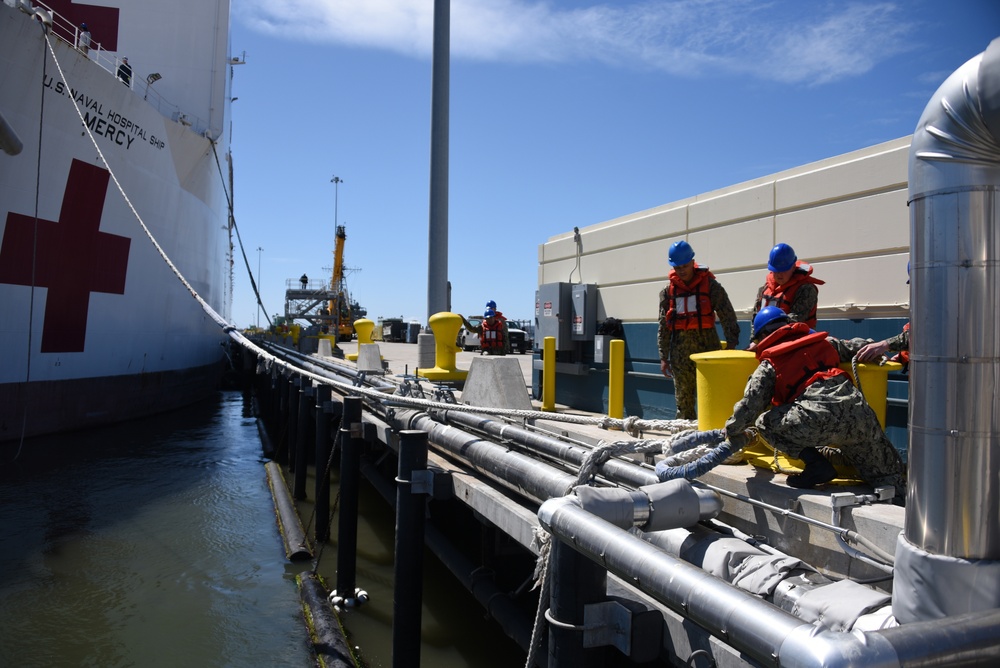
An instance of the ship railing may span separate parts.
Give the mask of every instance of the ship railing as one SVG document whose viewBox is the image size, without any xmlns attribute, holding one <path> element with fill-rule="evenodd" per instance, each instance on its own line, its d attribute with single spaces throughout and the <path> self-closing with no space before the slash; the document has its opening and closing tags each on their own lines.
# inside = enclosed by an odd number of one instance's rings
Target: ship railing
<svg viewBox="0 0 1000 668">
<path fill-rule="evenodd" d="M 127 79 L 119 75 L 123 57 L 116 52 L 104 49 L 101 43 L 92 40 L 85 56 L 134 91 L 142 91 L 144 99 L 162 115 L 193 129 L 201 135 L 209 129 L 206 121 L 195 115 L 182 112 L 179 106 L 170 102 L 156 91 L 152 85 L 162 77 L 157 73 L 148 73 L 144 75 L 129 64 L 131 71 Z M 45 10 L 51 18 L 50 33 L 63 42 L 83 53 L 83 49 L 78 47 L 82 29 L 43 2 L 32 2 L 28 0 L 3 0 L 10 6 L 20 6 L 30 13 L 33 7 L 39 7 Z"/>
</svg>

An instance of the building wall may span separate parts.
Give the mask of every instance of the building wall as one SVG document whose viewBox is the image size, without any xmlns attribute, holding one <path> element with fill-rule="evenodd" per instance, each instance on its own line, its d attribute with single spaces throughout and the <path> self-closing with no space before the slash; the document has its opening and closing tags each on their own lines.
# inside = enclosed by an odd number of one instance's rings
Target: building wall
<svg viewBox="0 0 1000 668">
<path fill-rule="evenodd" d="M 908 317 L 909 293 L 905 275 L 909 254 L 909 214 L 907 206 L 907 178 L 910 137 L 906 137 L 579 229 L 579 245 L 572 231 L 551 238 L 539 247 L 539 284 L 565 282 L 572 276 L 578 282 L 598 285 L 597 321 L 618 317 L 626 326 L 628 377 L 625 395 L 637 397 L 628 414 L 652 418 L 673 417 L 672 381 L 661 380 L 655 342 L 658 294 L 667 282 L 669 245 L 684 238 L 694 247 L 698 264 L 709 267 L 728 292 L 741 324 L 741 349 L 748 344 L 749 320 L 757 290 L 765 281 L 769 251 L 779 241 L 792 245 L 799 259 L 814 265 L 814 276 L 827 282 L 819 288 L 819 327 L 845 339 L 855 336 L 878 339 L 898 333 Z M 606 409 L 606 373 L 602 382 L 598 377 L 557 379 L 557 401 L 595 410 L 596 388 L 601 387 Z M 899 448 L 905 448 L 906 378 L 893 376 L 890 381 L 890 436 Z"/>
</svg>

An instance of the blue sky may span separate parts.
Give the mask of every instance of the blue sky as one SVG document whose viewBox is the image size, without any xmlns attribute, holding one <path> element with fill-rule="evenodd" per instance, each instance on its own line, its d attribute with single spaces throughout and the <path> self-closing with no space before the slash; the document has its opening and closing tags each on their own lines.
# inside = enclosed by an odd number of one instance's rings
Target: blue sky
<svg viewBox="0 0 1000 668">
<path fill-rule="evenodd" d="M 704 0 L 609 1 L 571 0 L 453 0 L 451 8 L 449 263 L 453 311 L 474 315 L 492 298 L 509 318 L 531 318 L 537 278 L 537 246 L 552 236 L 704 192 L 911 134 L 929 98 L 946 77 L 1000 34 L 1000 3 L 993 0 L 910 0 L 895 2 Z M 347 288 L 369 311 L 369 316 L 426 320 L 433 0 L 232 0 L 232 51 L 246 54 L 246 65 L 235 67 L 233 117 L 236 219 L 253 274 L 259 273 L 264 304 L 269 314 L 283 313 L 286 279 L 329 278 L 334 244 L 334 214 L 346 228 Z M 257 308 L 242 260 L 237 254 L 233 318 L 240 327 L 257 322 Z"/>
</svg>

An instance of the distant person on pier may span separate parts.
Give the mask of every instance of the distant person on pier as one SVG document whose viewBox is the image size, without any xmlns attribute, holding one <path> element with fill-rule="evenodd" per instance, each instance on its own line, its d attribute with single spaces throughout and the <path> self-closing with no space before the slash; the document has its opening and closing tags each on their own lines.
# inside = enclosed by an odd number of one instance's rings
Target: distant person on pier
<svg viewBox="0 0 1000 668">
<path fill-rule="evenodd" d="M 304 273 L 300 278 L 301 287 L 303 290 L 307 289 L 308 283 L 308 276 Z"/>
<path fill-rule="evenodd" d="M 805 323 L 794 322 L 778 307 L 766 306 L 756 315 L 754 325 L 757 358 L 761 363 L 749 378 L 742 396 L 725 426 L 726 437 L 737 451 L 750 442 L 746 429 L 754 428 L 776 450 L 806 463 L 802 473 L 787 476 L 787 485 L 808 490 L 837 478 L 835 467 L 819 450 L 826 445 L 838 448 L 847 462 L 856 468 L 863 479 L 873 486 L 894 485 L 897 498 L 904 497 L 906 489 L 906 470 L 897 451 L 886 436 L 875 413 L 839 363 L 846 361 L 823 332 L 815 332 Z"/>
<path fill-rule="evenodd" d="M 688 241 L 677 241 L 669 248 L 668 261 L 672 268 L 669 273 L 669 285 L 659 293 L 658 344 L 661 371 L 665 377 L 674 379 L 678 419 L 696 420 L 696 364 L 689 357 L 693 354 L 717 350 L 722 347 L 715 323 L 718 315 L 729 350 L 738 347 L 739 329 L 735 312 L 727 293 L 707 267 L 701 267 L 694 261 L 695 253 Z"/>
<path fill-rule="evenodd" d="M 493 300 L 491 300 L 486 303 L 486 309 L 491 309 L 495 312 L 495 317 L 503 324 L 503 337 L 505 344 L 505 354 L 511 354 L 510 341 L 508 333 L 508 325 L 507 320 L 503 313 L 497 309 L 497 303 Z"/>
<path fill-rule="evenodd" d="M 460 316 L 466 329 L 479 335 L 480 341 L 481 354 L 496 355 L 506 355 L 509 347 L 506 335 L 506 328 L 505 323 L 496 317 L 496 312 L 488 307 L 484 312 L 482 324 L 473 326 L 464 316 Z"/>
<path fill-rule="evenodd" d="M 128 57 L 123 57 L 120 65 L 117 71 L 117 75 L 124 85 L 131 87 L 132 69 L 128 62 Z"/>
<path fill-rule="evenodd" d="M 786 313 L 792 322 L 805 322 L 811 329 L 817 326 L 818 286 L 825 282 L 812 277 L 813 267 L 798 259 L 793 248 L 786 243 L 779 243 L 772 248 L 769 255 L 768 266 L 769 272 L 764 285 L 759 289 L 753 310 L 753 319 L 765 306 L 776 306 Z M 753 328 L 750 339 L 755 340 Z M 753 342 L 749 348 L 753 350 Z"/>
<path fill-rule="evenodd" d="M 89 51 L 91 44 L 91 34 L 86 23 L 82 23 L 80 27 L 80 31 L 78 35 L 78 40 L 77 45 L 80 51 L 86 55 L 89 55 Z"/>
</svg>

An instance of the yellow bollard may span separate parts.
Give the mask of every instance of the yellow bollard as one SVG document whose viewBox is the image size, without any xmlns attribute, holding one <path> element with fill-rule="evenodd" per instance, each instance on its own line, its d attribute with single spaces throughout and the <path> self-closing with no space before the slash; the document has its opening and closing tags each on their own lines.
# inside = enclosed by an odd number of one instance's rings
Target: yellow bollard
<svg viewBox="0 0 1000 668">
<path fill-rule="evenodd" d="M 608 417 L 620 419 L 624 417 L 624 341 L 620 339 L 613 339 L 610 344 L 608 411 Z"/>
<path fill-rule="evenodd" d="M 359 319 L 354 322 L 354 328 L 357 335 L 357 347 L 358 352 L 346 355 L 347 360 L 356 361 L 360 353 L 360 345 L 373 343 L 372 338 L 372 334 L 375 326 L 374 322 L 368 319 Z"/>
<path fill-rule="evenodd" d="M 543 342 L 543 364 L 542 411 L 555 412 L 555 370 L 556 360 L 555 337 L 544 337 Z"/>
<path fill-rule="evenodd" d="M 860 377 L 862 394 L 875 413 L 883 430 L 885 429 L 887 406 L 887 390 L 888 374 L 902 369 L 902 364 L 895 362 L 887 362 L 882 365 L 859 363 L 858 368 Z M 839 366 L 849 373 L 854 380 L 854 376 L 851 364 L 847 362 Z"/>
<path fill-rule="evenodd" d="M 734 406 L 742 397 L 748 379 L 759 364 L 754 352 L 724 349 L 690 355 L 696 365 L 698 429 L 704 431 L 723 428 L 731 415 Z"/>
<path fill-rule="evenodd" d="M 700 431 L 723 428 L 735 405 L 742 397 L 746 382 L 758 365 L 755 355 L 748 351 L 735 351 L 722 350 L 692 355 L 697 367 L 698 425 Z M 901 369 L 902 365 L 890 362 L 882 366 L 866 364 L 858 364 L 863 394 L 884 428 L 886 418 L 888 373 Z M 799 461 L 775 452 L 764 440 L 759 437 L 742 450 L 744 460 L 755 466 L 788 472 L 799 472 L 803 464 Z M 859 480 L 857 472 L 850 466 L 837 466 L 839 476 L 837 481 L 850 484 Z M 840 366 L 854 377 L 849 362 Z"/>
<path fill-rule="evenodd" d="M 417 369 L 417 375 L 433 380 L 465 380 L 468 374 L 468 370 L 459 370 L 456 366 L 456 356 L 459 351 L 456 341 L 458 332 L 462 324 L 461 316 L 448 312 L 440 312 L 430 316 L 429 325 L 434 334 L 435 340 L 435 367 L 431 369 Z"/>
</svg>

